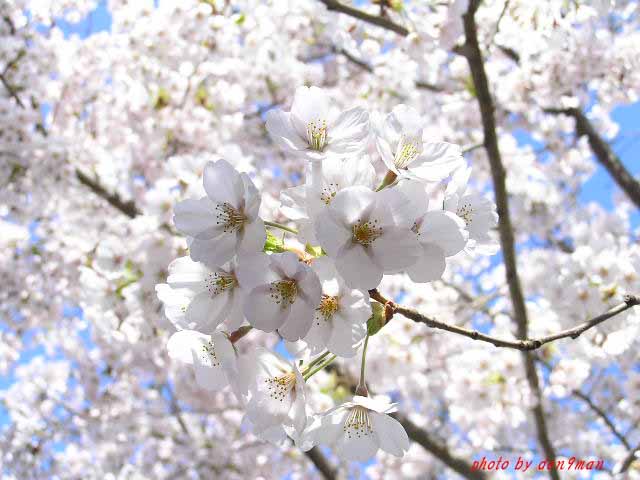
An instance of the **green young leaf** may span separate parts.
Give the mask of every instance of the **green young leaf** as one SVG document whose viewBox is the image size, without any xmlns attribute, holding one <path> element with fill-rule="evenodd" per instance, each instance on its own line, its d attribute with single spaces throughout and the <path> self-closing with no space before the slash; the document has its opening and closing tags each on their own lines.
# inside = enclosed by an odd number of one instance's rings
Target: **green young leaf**
<svg viewBox="0 0 640 480">
<path fill-rule="evenodd" d="M 168 91 L 164 87 L 160 87 L 157 93 L 153 102 L 153 108 L 156 110 L 160 110 L 170 105 L 170 95 Z"/>
<path fill-rule="evenodd" d="M 313 246 L 308 243 L 305 246 L 305 252 L 308 253 L 314 257 L 319 257 L 325 255 L 325 253 L 322 248 L 323 247 L 317 246 Z"/>
<path fill-rule="evenodd" d="M 371 302 L 372 316 L 368 319 L 367 324 L 368 335 L 371 336 L 375 335 L 386 323 L 386 319 L 385 310 L 384 306 L 377 302 Z"/>
<path fill-rule="evenodd" d="M 125 268 L 123 272 L 123 276 L 119 279 L 116 285 L 116 290 L 115 292 L 118 297 L 122 299 L 124 298 L 123 291 L 126 287 L 138 281 L 142 277 L 142 273 L 135 265 L 131 260 L 127 260 L 125 264 Z"/>
<path fill-rule="evenodd" d="M 263 250 L 264 252 L 281 253 L 286 251 L 283 240 L 277 237 L 267 230 L 267 236 L 265 244 Z"/>
<path fill-rule="evenodd" d="M 506 383 L 506 378 L 501 373 L 497 372 L 492 372 L 488 377 L 485 382 L 488 385 L 498 385 Z"/>
</svg>

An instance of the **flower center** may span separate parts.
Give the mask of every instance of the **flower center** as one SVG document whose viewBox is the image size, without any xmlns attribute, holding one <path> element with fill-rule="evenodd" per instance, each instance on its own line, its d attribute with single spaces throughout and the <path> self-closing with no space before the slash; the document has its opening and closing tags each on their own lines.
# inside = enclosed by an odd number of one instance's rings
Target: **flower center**
<svg viewBox="0 0 640 480">
<path fill-rule="evenodd" d="M 472 223 L 474 210 L 470 204 L 466 203 L 458 207 L 456 211 L 457 216 L 458 216 L 464 220 L 467 226 L 468 226 Z"/>
<path fill-rule="evenodd" d="M 365 437 L 371 435 L 373 432 L 372 424 L 368 414 L 368 409 L 358 405 L 352 408 L 343 426 L 343 432 L 347 435 L 348 439 Z"/>
<path fill-rule="evenodd" d="M 366 247 L 372 244 L 376 239 L 382 235 L 382 229 L 378 225 L 378 221 L 376 220 L 364 222 L 358 221 L 352 228 L 352 238 L 353 242 L 358 243 Z"/>
<path fill-rule="evenodd" d="M 338 183 L 330 183 L 322 189 L 320 195 L 320 199 L 327 205 L 329 205 L 338 192 Z"/>
<path fill-rule="evenodd" d="M 220 366 L 220 363 L 217 357 L 213 341 L 208 341 L 207 343 L 203 344 L 201 354 L 201 358 L 205 366 L 216 367 Z"/>
<path fill-rule="evenodd" d="M 320 303 L 316 310 L 318 312 L 318 316 L 322 317 L 326 321 L 330 321 L 334 314 L 338 311 L 339 307 L 339 302 L 337 297 L 327 295 L 323 295 Z"/>
<path fill-rule="evenodd" d="M 394 160 L 395 166 L 400 169 L 405 168 L 419 155 L 419 144 L 417 138 L 404 135 L 402 135 L 398 144 Z"/>
<path fill-rule="evenodd" d="M 265 379 L 267 386 L 267 393 L 274 400 L 282 402 L 291 391 L 296 383 L 296 377 L 293 372 L 289 372 L 282 375 Z"/>
<path fill-rule="evenodd" d="M 209 273 L 205 281 L 206 288 L 212 297 L 216 296 L 227 290 L 233 289 L 238 285 L 237 280 L 234 275 L 228 273 L 220 272 Z"/>
<path fill-rule="evenodd" d="M 222 225 L 225 233 L 229 233 L 237 231 L 243 227 L 247 220 L 246 216 L 241 211 L 237 210 L 229 203 L 224 203 L 220 204 L 217 204 L 215 208 L 216 214 L 216 225 Z"/>
<path fill-rule="evenodd" d="M 269 288 L 271 297 L 277 305 L 281 305 L 283 308 L 294 303 L 297 296 L 297 284 L 294 280 L 288 279 L 277 281 L 271 283 Z"/>
<path fill-rule="evenodd" d="M 313 120 L 307 123 L 307 138 L 310 148 L 317 151 L 322 151 L 322 150 L 326 144 L 327 136 L 327 124 L 325 120 L 318 120 Z"/>
</svg>

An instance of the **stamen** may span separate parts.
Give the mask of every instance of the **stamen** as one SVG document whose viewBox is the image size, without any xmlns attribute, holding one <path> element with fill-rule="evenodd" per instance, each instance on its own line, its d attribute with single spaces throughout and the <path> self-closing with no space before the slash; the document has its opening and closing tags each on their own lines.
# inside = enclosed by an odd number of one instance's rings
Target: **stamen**
<svg viewBox="0 0 640 480">
<path fill-rule="evenodd" d="M 331 183 L 324 187 L 321 192 L 320 195 L 321 200 L 327 205 L 329 205 L 338 192 L 339 187 L 337 183 Z"/>
<path fill-rule="evenodd" d="M 204 364 L 213 367 L 217 367 L 221 365 L 217 357 L 213 342 L 210 341 L 202 346 L 201 358 Z"/>
<path fill-rule="evenodd" d="M 376 239 L 382 235 L 382 229 L 378 225 L 378 221 L 376 220 L 364 222 L 358 221 L 352 228 L 352 238 L 353 242 L 358 243 L 366 247 L 372 244 Z"/>
<path fill-rule="evenodd" d="M 265 379 L 267 386 L 267 393 L 275 400 L 282 402 L 284 400 L 294 387 L 296 383 L 296 376 L 292 371 L 279 376 Z"/>
<path fill-rule="evenodd" d="M 322 295 L 321 301 L 319 305 L 316 309 L 316 321 L 317 325 L 320 325 L 320 318 L 327 322 L 331 320 L 333 316 L 339 309 L 339 304 L 338 297 L 330 296 L 326 295 Z"/>
<path fill-rule="evenodd" d="M 343 431 L 346 435 L 348 439 L 365 437 L 371 435 L 373 432 L 372 424 L 368 414 L 368 409 L 358 405 L 352 408 L 343 426 Z"/>
<path fill-rule="evenodd" d="M 307 137 L 309 145 L 312 149 L 318 151 L 322 151 L 326 143 L 327 137 L 327 124 L 325 120 L 311 120 L 307 125 Z"/>
<path fill-rule="evenodd" d="M 400 169 L 405 168 L 419 155 L 419 146 L 418 139 L 414 137 L 410 137 L 402 135 L 398 144 L 394 160 L 395 166 Z"/>
<path fill-rule="evenodd" d="M 217 204 L 215 208 L 216 212 L 216 225 L 222 225 L 225 233 L 235 232 L 239 230 L 243 227 L 247 220 L 246 216 L 240 211 L 236 210 L 233 206 L 228 203 L 224 203 L 220 204 Z"/>
<path fill-rule="evenodd" d="M 269 288 L 271 297 L 275 303 L 279 305 L 283 308 L 294 303 L 297 296 L 297 283 L 293 280 L 287 279 L 274 282 L 271 283 Z"/>
<path fill-rule="evenodd" d="M 467 226 L 468 226 L 472 223 L 474 210 L 470 204 L 467 203 L 457 208 L 456 214 L 464 220 Z"/>
<path fill-rule="evenodd" d="M 227 290 L 235 288 L 238 284 L 237 279 L 231 274 L 220 272 L 209 273 L 205 281 L 206 288 L 212 297 L 216 296 Z"/>
</svg>

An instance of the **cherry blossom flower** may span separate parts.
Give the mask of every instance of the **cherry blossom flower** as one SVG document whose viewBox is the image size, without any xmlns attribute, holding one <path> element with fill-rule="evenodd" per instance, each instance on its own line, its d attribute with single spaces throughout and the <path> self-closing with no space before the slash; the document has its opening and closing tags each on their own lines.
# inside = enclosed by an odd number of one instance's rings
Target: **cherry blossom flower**
<svg viewBox="0 0 640 480">
<path fill-rule="evenodd" d="M 369 116 L 367 111 L 359 107 L 355 107 L 338 113 L 331 105 L 326 92 L 319 88 L 302 86 L 296 90 L 290 112 L 285 112 L 281 110 L 270 110 L 266 117 L 266 127 L 274 141 L 287 152 L 295 154 L 312 161 L 322 160 L 332 155 L 343 157 L 356 154 L 365 148 L 369 132 Z"/>
<path fill-rule="evenodd" d="M 466 249 L 485 255 L 494 255 L 500 246 L 490 232 L 496 226 L 498 219 L 495 204 L 480 194 L 467 193 L 467 185 L 471 170 L 470 168 L 462 168 L 455 172 L 451 181 L 447 186 L 444 202 L 444 209 L 455 214 L 464 220 L 469 236 L 469 241 Z"/>
<path fill-rule="evenodd" d="M 319 421 L 312 423 L 304 434 L 314 443 L 327 445 L 333 449 L 338 456 L 344 460 L 364 462 L 372 458 L 379 449 L 398 457 L 402 457 L 409 448 L 409 440 L 407 434 L 401 424 L 387 414 L 397 411 L 395 404 L 389 404 L 385 400 L 359 396 L 354 396 L 351 402 L 346 402 L 322 414 Z"/>
<path fill-rule="evenodd" d="M 255 255 L 241 258 L 238 270 L 238 277 L 240 284 L 247 292 L 244 307 L 244 314 L 251 325 L 266 332 L 278 331 L 286 340 L 295 341 L 305 336 L 309 330 L 314 319 L 316 308 L 320 304 L 322 289 L 316 273 L 292 252 L 285 252 L 280 254 L 264 255 Z"/>
<path fill-rule="evenodd" d="M 242 375 L 250 377 L 243 380 L 248 386 L 249 399 L 246 409 L 248 419 L 252 424 L 254 433 L 265 440 L 275 443 L 279 443 L 286 438 L 286 434 L 296 437 L 301 435 L 306 425 L 307 418 L 305 398 L 305 381 L 295 362 L 291 363 L 274 353 L 259 347 L 248 363 L 252 367 L 243 371 Z"/>
<path fill-rule="evenodd" d="M 423 251 L 418 260 L 407 268 L 406 272 L 413 281 L 422 283 L 440 279 L 446 267 L 446 258 L 456 254 L 464 249 L 468 239 L 468 233 L 465 229 L 465 224 L 463 220 L 453 213 L 442 210 L 428 210 L 428 198 L 424 186 L 421 182 L 410 180 L 401 180 L 397 188 L 407 196 L 411 202 L 411 211 L 414 212 L 415 218 L 412 228 Z"/>
<path fill-rule="evenodd" d="M 172 335 L 167 344 L 167 349 L 169 357 L 187 364 L 193 365 L 197 382 L 200 387 L 209 390 L 221 390 L 231 383 L 235 393 L 239 391 L 239 374 L 236 353 L 232 344 L 224 333 L 218 331 L 210 335 L 191 330 L 181 330 Z"/>
<path fill-rule="evenodd" d="M 156 290 L 158 297 L 165 305 L 165 315 L 179 329 L 190 329 L 206 332 L 212 331 L 224 321 L 229 330 L 234 330 L 240 326 L 244 319 L 242 308 L 244 297 L 236 277 L 235 270 L 236 266 L 234 261 L 217 268 L 209 268 L 203 264 L 192 260 L 188 257 L 180 257 L 172 262 L 169 266 L 169 275 L 167 279 L 167 284 L 156 284 Z"/>
<path fill-rule="evenodd" d="M 395 272 L 409 266 L 418 259 L 421 250 L 414 233 L 410 230 L 412 221 L 406 208 L 409 204 L 407 197 L 395 189 L 389 189 L 376 192 L 361 186 L 344 188 L 336 195 L 328 208 L 323 210 L 315 219 L 314 223 L 316 235 L 325 251 L 335 262 L 336 268 L 347 284 L 352 288 L 371 289 L 377 286 L 385 272 Z"/>
<path fill-rule="evenodd" d="M 436 182 L 448 177 L 454 170 L 463 164 L 463 160 L 459 146 L 445 142 L 433 143 L 427 143 L 423 141 L 423 120 L 416 110 L 403 104 L 397 106 L 384 119 L 377 117 L 373 123 L 376 134 L 376 143 L 378 151 L 389 170 L 399 176 L 427 182 Z"/>
<path fill-rule="evenodd" d="M 352 158 L 344 159 L 336 157 L 327 158 L 320 164 L 311 164 L 307 170 L 307 179 L 305 184 L 284 190 L 280 195 L 281 203 L 281 211 L 290 219 L 296 221 L 303 238 L 311 244 L 317 243 L 313 229 L 312 219 L 329 206 L 338 192 L 347 187 L 358 185 L 374 188 L 376 177 L 375 170 L 368 156 L 362 155 Z"/>
<path fill-rule="evenodd" d="M 174 223 L 179 230 L 193 238 L 190 243 L 191 256 L 193 260 L 202 261 L 211 265 L 221 265 L 230 260 L 237 252 L 252 253 L 260 251 L 264 245 L 266 234 L 263 222 L 258 215 L 261 200 L 260 195 L 248 175 L 239 173 L 225 160 L 210 162 L 204 167 L 203 182 L 207 196 L 199 199 L 186 199 L 175 206 Z"/>
<path fill-rule="evenodd" d="M 368 294 L 361 290 L 349 288 L 337 273 L 332 261 L 325 257 L 321 257 L 313 261 L 312 267 L 317 273 L 321 282 L 323 294 L 310 330 L 303 339 L 311 349 L 312 354 L 318 353 L 326 347 L 330 352 L 343 357 L 353 357 L 356 353 L 356 347 L 364 338 L 367 332 L 367 321 L 371 314 Z"/>
</svg>

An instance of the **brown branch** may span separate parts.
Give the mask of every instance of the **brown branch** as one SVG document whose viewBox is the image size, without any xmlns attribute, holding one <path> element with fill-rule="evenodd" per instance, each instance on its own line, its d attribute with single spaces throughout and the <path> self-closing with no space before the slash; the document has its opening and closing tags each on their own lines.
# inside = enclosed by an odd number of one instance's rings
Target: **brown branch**
<svg viewBox="0 0 640 480">
<path fill-rule="evenodd" d="M 386 306 L 391 313 L 387 315 L 387 322 L 396 313 L 416 322 L 425 324 L 429 327 L 444 330 L 476 340 L 492 344 L 496 347 L 516 349 L 526 352 L 536 350 L 548 343 L 565 338 L 577 339 L 584 332 L 613 317 L 635 306 L 640 305 L 640 297 L 632 295 L 626 295 L 623 302 L 604 313 L 574 327 L 543 337 L 532 339 L 527 338 L 512 340 L 495 337 L 470 329 L 450 324 L 428 317 L 413 309 L 396 304 L 383 296 L 378 290 L 369 290 L 370 298 Z"/>
<path fill-rule="evenodd" d="M 589 407 L 607 426 L 613 435 L 629 450 L 632 448 L 627 439 L 615 426 L 612 421 L 606 413 L 599 407 L 598 407 L 588 395 L 579 390 L 575 390 L 572 392 L 575 397 L 579 398 L 585 402 Z"/>
<path fill-rule="evenodd" d="M 409 30 L 405 27 L 395 23 L 389 19 L 384 17 L 369 14 L 359 9 L 345 5 L 336 0 L 320 0 L 327 8 L 330 11 L 334 11 L 345 14 L 371 24 L 394 32 L 405 37 L 409 34 Z"/>
<path fill-rule="evenodd" d="M 358 58 L 347 50 L 343 48 L 332 46 L 330 51 L 335 54 L 344 56 L 347 60 L 359 68 L 369 73 L 374 73 L 374 67 L 364 60 Z M 415 81 L 415 87 L 419 89 L 435 92 L 442 92 L 446 89 L 441 86 L 424 81 Z M 324 55 L 319 58 L 325 57 Z"/>
<path fill-rule="evenodd" d="M 79 169 L 75 169 L 75 174 L 80 183 L 86 186 L 94 193 L 108 202 L 112 206 L 130 218 L 134 218 L 142 213 L 132 200 L 126 201 L 120 198 L 119 194 L 110 192 L 96 179 L 90 177 Z"/>
<path fill-rule="evenodd" d="M 526 307 L 523 292 L 518 274 L 515 248 L 514 231 L 509 212 L 508 197 L 506 186 L 506 173 L 501 157 L 498 145 L 495 115 L 495 106 L 490 90 L 484 66 L 484 61 L 479 45 L 475 14 L 482 0 L 471 0 L 467 11 L 463 16 L 465 44 L 457 51 L 467 59 L 481 115 L 484 137 L 484 144 L 489 160 L 494 187 L 497 209 L 499 217 L 498 227 L 505 268 L 506 278 L 509 289 L 517 330 L 517 336 L 521 341 L 526 342 L 528 331 L 528 323 Z M 527 381 L 534 397 L 532 412 L 535 420 L 538 439 L 548 461 L 555 463 L 556 454 L 548 433 L 542 401 L 543 397 L 533 357 L 527 351 L 523 353 Z M 554 480 L 560 480 L 558 472 L 552 469 L 548 474 Z M 537 345 L 534 340 L 532 347 Z"/>
<path fill-rule="evenodd" d="M 543 110 L 548 113 L 573 117 L 575 121 L 576 137 L 586 136 L 592 151 L 598 161 L 608 172 L 614 180 L 636 206 L 640 209 L 640 181 L 636 180 L 612 149 L 608 143 L 598 134 L 593 125 L 580 108 L 568 108 L 564 109 L 554 108 L 547 108 Z"/>
<path fill-rule="evenodd" d="M 333 480 L 337 478 L 337 473 L 334 467 L 333 467 L 322 453 L 318 447 L 314 447 L 309 450 L 303 453 L 309 458 L 316 468 L 326 480 Z"/>
<path fill-rule="evenodd" d="M 410 438 L 421 446 L 450 468 L 465 478 L 472 480 L 483 480 L 488 478 L 484 472 L 477 470 L 473 470 L 472 466 L 466 460 L 451 453 L 446 445 L 432 438 L 427 431 L 421 428 L 416 425 L 404 415 L 396 412 L 390 415 L 400 422 Z"/>
<path fill-rule="evenodd" d="M 613 472 L 617 474 L 626 472 L 630 468 L 634 461 L 638 460 L 637 456 L 636 456 L 639 451 L 640 453 L 640 442 L 636 447 L 631 450 L 622 462 L 619 469 L 615 469 Z"/>
</svg>

